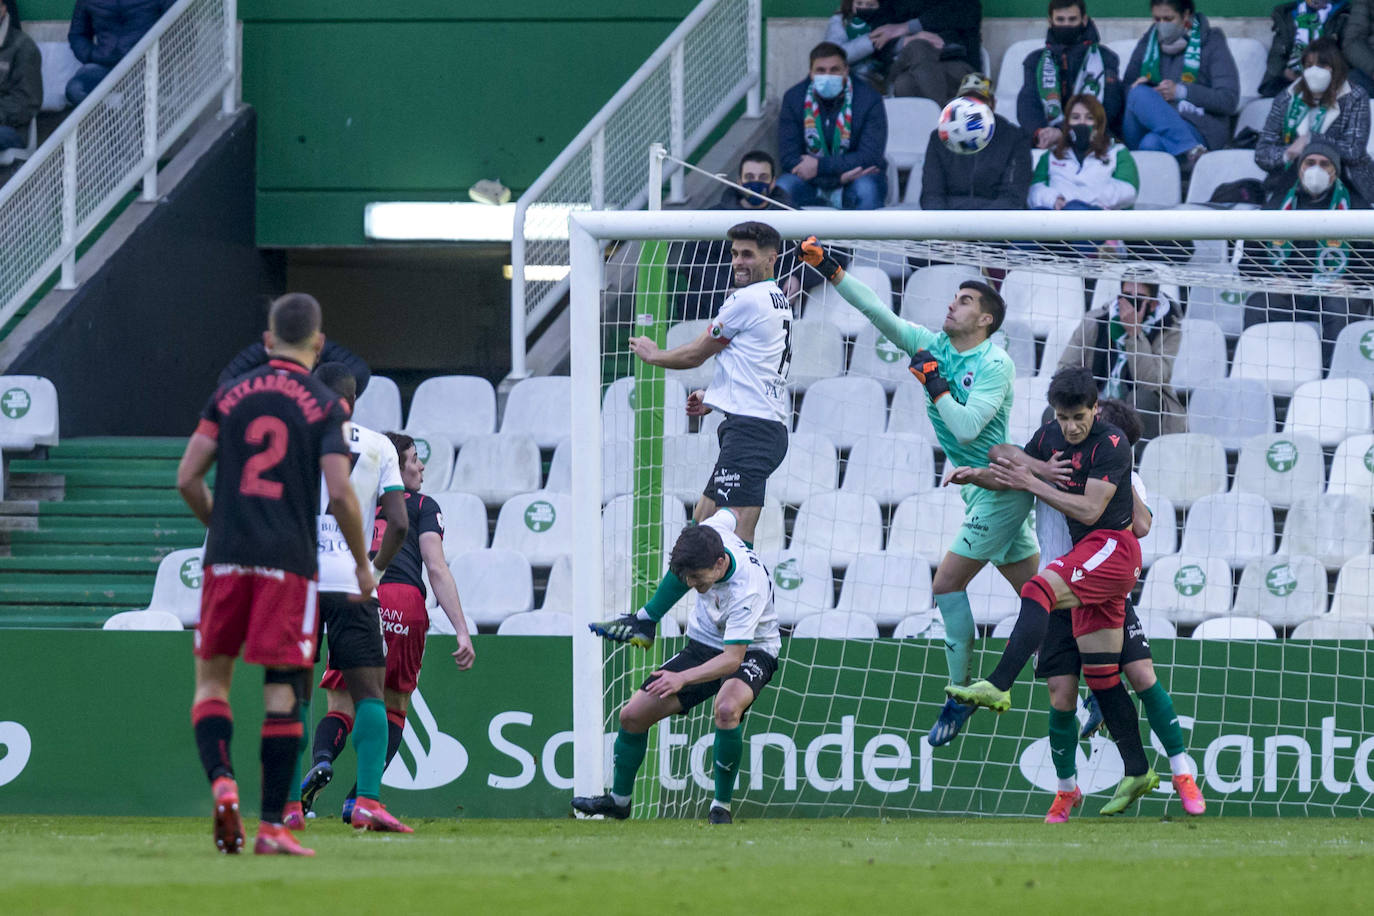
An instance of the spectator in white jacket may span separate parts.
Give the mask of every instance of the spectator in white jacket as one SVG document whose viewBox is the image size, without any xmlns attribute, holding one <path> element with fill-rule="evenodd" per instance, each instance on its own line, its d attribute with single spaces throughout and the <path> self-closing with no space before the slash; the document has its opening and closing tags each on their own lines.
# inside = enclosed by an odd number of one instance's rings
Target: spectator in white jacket
<svg viewBox="0 0 1374 916">
<path fill-rule="evenodd" d="M 1125 145 L 1113 141 L 1107 129 L 1107 114 L 1096 97 L 1087 93 L 1072 97 L 1066 106 L 1068 130 L 1063 133 L 1055 146 L 1046 151 L 1034 169 L 1028 199 L 1031 209 L 1103 210 L 1128 209 L 1133 206 L 1139 192 L 1139 177 L 1133 157 Z"/>
</svg>

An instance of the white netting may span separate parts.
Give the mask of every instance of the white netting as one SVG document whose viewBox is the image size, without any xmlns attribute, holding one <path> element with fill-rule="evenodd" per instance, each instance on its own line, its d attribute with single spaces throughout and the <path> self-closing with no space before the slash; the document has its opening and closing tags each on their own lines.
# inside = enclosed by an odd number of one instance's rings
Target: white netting
<svg viewBox="0 0 1374 916">
<path fill-rule="evenodd" d="M 1138 239 L 1127 213 L 1100 242 L 836 240 L 849 214 L 762 215 L 793 236 L 813 232 L 844 255 L 850 271 L 905 319 L 938 327 L 961 280 L 977 278 L 999 287 L 1008 311 L 997 340 L 1017 363 L 1007 439 L 1020 445 L 1041 422 L 1049 378 L 1062 361 L 1085 363 L 1109 383 L 1119 293 L 1168 304 L 1172 320 L 1143 332 L 1159 355 L 1133 351 L 1120 395 L 1140 408 L 1148 436 L 1135 453 L 1155 517 L 1134 599 L 1213 813 L 1300 815 L 1368 812 L 1374 725 L 1367 713 L 1374 564 L 1371 548 L 1374 462 L 1370 385 L 1374 383 L 1374 326 L 1363 240 L 1277 245 L 1269 239 L 1210 240 Z M 931 605 L 931 576 L 963 519 L 959 493 L 940 484 L 945 456 L 928 418 L 924 391 L 905 370 L 909 358 L 807 267 L 793 277 L 784 267 L 779 282 L 795 291 L 790 380 L 794 404 L 789 454 L 770 481 L 755 548 L 772 575 L 785 640 L 781 668 L 748 717 L 737 810 L 766 815 L 961 813 L 1043 815 L 1053 795 L 1045 691 L 1023 671 L 1006 716 L 979 713 L 952 745 L 932 749 L 923 738 L 938 713 L 947 679 L 939 613 Z M 709 382 L 709 369 L 661 372 L 633 359 L 625 341 L 644 333 L 671 347 L 694 339 L 729 290 L 728 246 L 705 232 L 685 234 L 693 214 L 645 214 L 662 221 L 661 240 L 620 247 L 617 289 L 600 284 L 605 600 L 592 614 L 627 613 L 648 599 L 717 455 L 716 416 L 688 422 L 680 414 L 686 393 Z M 710 703 L 657 727 L 636 789 L 637 813 L 701 817 L 712 794 Z M 987 566 L 967 589 L 980 632 L 974 672 L 991 672 L 1020 604 L 1014 590 Z M 662 640 L 650 651 L 606 649 L 603 668 L 605 728 L 614 733 L 617 711 L 654 667 L 683 644 Z M 1082 744 L 1077 778 L 1084 791 L 1110 794 L 1122 770 L 1113 744 L 1099 737 Z M 1162 743 L 1147 730 L 1147 752 L 1165 783 L 1140 805 L 1144 813 L 1178 812 Z M 1150 360 L 1168 365 L 1165 385 L 1152 383 Z M 911 214 L 903 231 L 916 235 L 929 215 Z M 577 327 L 578 275 L 574 261 L 574 323 Z M 691 594 L 672 611 L 683 622 Z M 1196 218 L 1177 214 L 1184 236 Z"/>
</svg>

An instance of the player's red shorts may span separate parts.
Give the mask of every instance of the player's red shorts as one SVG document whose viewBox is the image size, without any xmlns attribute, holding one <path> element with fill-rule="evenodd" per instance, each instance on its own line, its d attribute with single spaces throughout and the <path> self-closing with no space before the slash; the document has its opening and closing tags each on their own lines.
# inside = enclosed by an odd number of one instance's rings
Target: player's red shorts
<svg viewBox="0 0 1374 916">
<path fill-rule="evenodd" d="M 1077 637 L 1099 630 L 1121 628 L 1125 620 L 1125 600 L 1134 587 L 1140 574 L 1141 554 L 1138 540 L 1130 531 L 1096 530 L 1078 542 L 1070 552 L 1048 564 L 1065 582 L 1080 602 L 1080 606 L 1072 609 L 1073 635 Z"/>
<path fill-rule="evenodd" d="M 378 601 L 380 605 L 380 616 L 386 651 L 385 687 L 396 692 L 411 693 L 417 688 L 429 619 L 424 597 L 418 588 L 400 583 L 378 585 Z M 348 689 L 341 671 L 328 667 L 320 681 L 320 688 L 342 691 Z"/>
<path fill-rule="evenodd" d="M 195 634 L 195 654 L 202 659 L 220 655 L 237 656 L 242 649 L 244 660 L 252 664 L 276 667 L 304 667 L 313 664 L 315 647 L 317 602 L 315 581 L 284 570 L 213 563 L 204 569 L 200 621 Z"/>
</svg>

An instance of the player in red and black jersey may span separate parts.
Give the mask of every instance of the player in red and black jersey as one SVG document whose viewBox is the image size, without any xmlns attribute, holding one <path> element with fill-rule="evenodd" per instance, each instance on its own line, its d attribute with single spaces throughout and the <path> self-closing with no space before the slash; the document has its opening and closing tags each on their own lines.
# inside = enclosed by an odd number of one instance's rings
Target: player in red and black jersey
<svg viewBox="0 0 1374 916">
<path fill-rule="evenodd" d="M 246 662 L 265 666 L 261 822 L 254 849 L 255 853 L 309 855 L 282 825 L 282 814 L 303 729 L 298 712 L 308 693 L 316 636 L 316 526 L 321 472 L 354 561 L 359 589 L 367 595 L 375 588 L 357 500 L 349 484 L 350 460 L 342 429 L 348 410 L 333 392 L 309 374 L 322 345 L 320 304 L 306 294 L 288 294 L 273 302 L 264 342 L 272 359 L 266 364 L 219 387 L 210 400 L 177 468 L 178 489 L 195 515 L 208 526 L 200 622 L 195 635 L 196 686 L 192 718 L 198 749 L 215 797 L 215 842 L 221 852 L 238 853 L 244 840 L 230 753 L 232 715 L 228 700 L 235 659 L 242 650 Z M 219 465 L 213 497 L 204 481 L 211 467 Z"/>
<path fill-rule="evenodd" d="M 988 679 L 946 689 L 954 699 L 1002 712 L 1010 707 L 1009 689 L 1046 634 L 1050 612 L 1057 607 L 1070 608 L 1085 679 L 1096 698 L 1123 760 L 1125 778 L 1102 814 L 1117 814 L 1158 784 L 1158 776 L 1149 767 L 1141 741 L 1136 710 L 1121 682 L 1120 667 L 1126 600 L 1140 575 L 1141 549 L 1132 528 L 1134 508 L 1131 486 L 1132 449 L 1124 431 L 1097 418 L 1097 383 L 1085 367 L 1059 369 L 1051 379 L 1048 396 L 1056 421 L 1043 426 L 1025 447 L 1026 455 L 1043 464 L 1051 459 L 1068 460 L 1068 474 L 1052 483 L 1035 475 L 1032 465 L 1002 457 L 988 468 L 986 485 L 1028 491 L 1066 516 L 1074 548 L 1052 562 L 1021 589 L 1022 609 L 1000 662 Z"/>
</svg>

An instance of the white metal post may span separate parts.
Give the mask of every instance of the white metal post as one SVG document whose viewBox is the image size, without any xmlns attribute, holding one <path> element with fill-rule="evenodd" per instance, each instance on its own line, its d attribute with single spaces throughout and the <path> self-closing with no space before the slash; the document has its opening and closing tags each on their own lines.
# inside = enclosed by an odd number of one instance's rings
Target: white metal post
<svg viewBox="0 0 1374 916">
<path fill-rule="evenodd" d="M 158 198 L 157 180 L 159 59 L 160 39 L 149 48 L 144 61 L 143 98 L 143 154 L 150 164 L 144 174 L 141 198 L 144 201 L 154 201 Z"/>
<path fill-rule="evenodd" d="M 570 318 L 572 494 L 570 503 L 572 528 L 579 533 L 572 546 L 574 629 L 572 640 L 572 700 L 574 747 L 574 792 L 583 795 L 600 794 L 604 788 L 605 750 L 604 743 L 603 644 L 586 626 L 597 619 L 603 607 L 603 573 L 601 499 L 602 467 L 600 413 L 601 348 L 600 331 L 600 295 L 603 268 L 598 240 L 579 225 L 576 216 L 570 219 L 571 295 Z"/>
<path fill-rule="evenodd" d="M 666 151 L 661 143 L 653 143 L 649 145 L 648 186 L 647 190 L 648 198 L 647 209 L 651 211 L 661 210 L 662 204 L 662 174 L 663 158 Z"/>
<path fill-rule="evenodd" d="M 745 118 L 757 118 L 762 116 L 762 29 L 761 0 L 748 0 L 747 25 L 747 55 L 749 71 L 754 78 L 752 85 L 747 94 Z"/>
<path fill-rule="evenodd" d="M 58 288 L 66 291 L 77 288 L 76 273 L 75 233 L 77 224 L 76 207 L 76 193 L 77 131 L 72 131 L 64 141 L 62 153 L 63 157 L 61 213 L 61 240 L 63 247 L 68 253 L 62 262 Z"/>
<path fill-rule="evenodd" d="M 237 92 L 239 79 L 237 53 L 238 36 L 237 5 L 236 0 L 224 0 L 224 14 L 225 26 L 223 39 L 224 66 L 230 77 L 223 91 L 221 101 L 221 113 L 227 115 L 232 114 L 237 106 Z"/>
<path fill-rule="evenodd" d="M 525 200 L 523 196 L 517 203 L 514 211 L 511 247 L 512 281 L 511 294 L 511 327 L 510 332 L 511 354 L 511 378 L 524 379 L 528 373 L 526 358 L 528 312 L 525 273 L 526 250 L 524 228 L 526 209 Z"/>
<path fill-rule="evenodd" d="M 605 130 L 601 129 L 595 134 L 592 140 L 589 160 L 590 176 L 590 205 L 593 210 L 605 209 L 605 199 L 606 137 Z"/>
<path fill-rule="evenodd" d="M 685 55 L 684 44 L 680 44 L 672 51 L 670 67 L 670 127 L 669 150 L 676 159 L 685 161 L 689 151 L 685 149 L 685 101 L 684 94 L 685 72 Z M 680 204 L 686 201 L 684 190 L 684 171 L 678 166 L 671 172 L 669 201 L 675 204 Z"/>
</svg>

